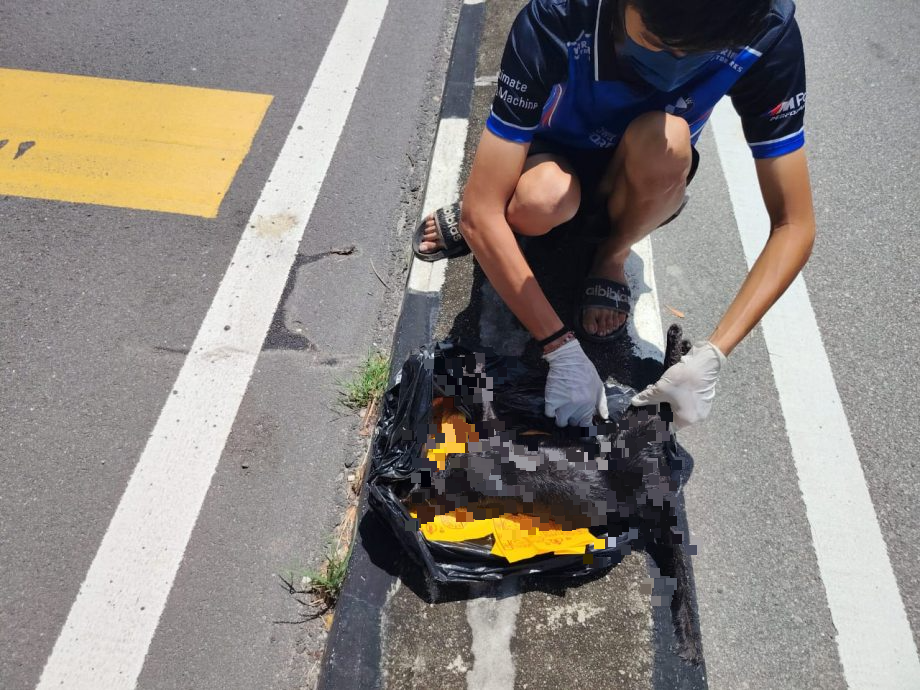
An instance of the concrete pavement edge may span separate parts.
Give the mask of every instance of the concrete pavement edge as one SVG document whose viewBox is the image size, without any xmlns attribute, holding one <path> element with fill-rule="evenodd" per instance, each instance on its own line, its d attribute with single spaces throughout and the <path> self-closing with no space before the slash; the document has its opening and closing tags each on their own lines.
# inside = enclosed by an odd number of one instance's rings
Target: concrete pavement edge
<svg viewBox="0 0 920 690">
<path fill-rule="evenodd" d="M 324 655 L 317 687 L 323 690 L 342 688 L 381 688 L 381 617 L 387 598 L 397 582 L 395 574 L 399 558 L 399 552 L 391 553 L 384 564 L 377 555 L 372 559 L 364 545 L 380 543 L 390 539 L 387 529 L 368 509 L 366 491 L 361 493 L 358 524 L 345 582 L 339 598 Z M 440 119 L 468 119 L 474 82 L 476 62 L 485 6 L 483 0 L 467 0 L 461 6 L 443 87 Z M 392 342 L 390 378 L 391 383 L 407 357 L 420 346 L 429 342 L 433 336 L 441 300 L 440 285 L 429 291 L 413 290 L 411 278 L 404 295 Z M 430 203 L 432 189 L 440 184 L 429 176 L 426 200 Z M 415 272 L 420 261 L 414 259 L 410 272 Z"/>
</svg>

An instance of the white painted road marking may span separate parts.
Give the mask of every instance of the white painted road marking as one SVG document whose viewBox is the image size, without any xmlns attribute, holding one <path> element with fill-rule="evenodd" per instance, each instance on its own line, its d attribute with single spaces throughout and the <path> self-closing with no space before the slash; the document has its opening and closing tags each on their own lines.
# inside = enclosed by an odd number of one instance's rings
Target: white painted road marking
<svg viewBox="0 0 920 690">
<path fill-rule="evenodd" d="M 866 482 L 803 278 L 799 277 L 763 320 L 762 326 L 797 471 L 817 559 L 837 637 L 838 652 L 850 688 L 920 688 L 920 661 Z M 712 114 L 713 128 L 748 266 L 752 266 L 768 236 L 769 220 L 760 195 L 754 165 L 738 119 L 729 101 L 723 99 Z"/>
<path fill-rule="evenodd" d="M 244 394 L 353 101 L 387 6 L 387 0 L 349 0 L 308 92 L 181 371 L 125 491 L 37 685 L 43 689 L 109 690 L 134 687 L 219 459 Z"/>
<path fill-rule="evenodd" d="M 467 689 L 472 690 L 513 690 L 515 678 L 515 667 L 510 645 L 515 630 L 517 617 L 521 603 L 521 596 L 512 580 L 501 582 L 496 596 L 483 596 L 469 600 L 467 607 L 467 620 L 472 633 L 472 644 L 473 666 L 467 673 Z M 493 586 L 486 583 L 485 587 Z"/>
<path fill-rule="evenodd" d="M 436 137 L 423 207 L 422 218 L 441 207 L 449 205 L 458 200 L 460 192 L 460 177 L 468 129 L 468 120 L 464 118 L 445 118 L 440 121 Z M 439 293 L 443 285 L 446 275 L 447 259 L 429 263 L 413 256 L 408 282 L 408 289 L 416 292 L 431 293 Z"/>
<path fill-rule="evenodd" d="M 634 245 L 627 261 L 625 268 L 631 292 L 636 298 L 632 316 L 627 322 L 627 327 L 633 342 L 633 349 L 636 356 L 642 358 L 651 358 L 660 361 L 664 359 L 665 340 L 653 264 L 652 246 L 649 235 Z M 640 276 L 645 282 L 644 291 L 639 282 Z"/>
</svg>

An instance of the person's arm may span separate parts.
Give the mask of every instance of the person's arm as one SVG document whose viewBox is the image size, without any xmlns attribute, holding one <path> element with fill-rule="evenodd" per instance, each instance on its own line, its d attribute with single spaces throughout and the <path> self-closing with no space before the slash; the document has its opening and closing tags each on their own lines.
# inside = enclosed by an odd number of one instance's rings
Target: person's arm
<svg viewBox="0 0 920 690">
<path fill-rule="evenodd" d="M 770 237 L 735 298 L 709 339 L 723 354 L 728 355 L 761 319 L 785 291 L 799 273 L 809 258 L 815 238 L 815 219 L 805 151 L 801 148 L 791 153 L 777 157 L 756 160 L 756 168 L 763 197 L 771 224 Z"/>
<path fill-rule="evenodd" d="M 461 231 L 490 283 L 508 307 L 535 339 L 544 339 L 562 328 L 563 323 L 547 299 L 522 253 L 505 216 L 506 209 L 521 175 L 530 144 L 504 140 L 486 129 L 481 137 L 463 196 L 461 215 Z"/>
<path fill-rule="evenodd" d="M 771 223 L 770 237 L 735 298 L 708 341 L 697 343 L 679 362 L 668 369 L 658 382 L 633 397 L 632 404 L 639 406 L 667 402 L 671 405 L 674 427 L 678 429 L 705 420 L 711 408 L 718 376 L 726 357 L 760 320 L 798 275 L 810 255 L 815 236 L 815 225 L 811 192 L 804 149 L 800 148 L 793 152 L 772 158 L 757 159 L 756 166 L 762 193 Z"/>
<path fill-rule="evenodd" d="M 563 323 L 550 304 L 522 253 L 505 216 L 505 212 L 522 172 L 530 143 L 508 141 L 486 129 L 481 138 L 464 193 L 461 209 L 461 231 L 490 283 L 511 311 L 537 340 L 546 339 L 562 329 Z M 544 357 L 549 365 L 544 396 L 544 411 L 547 416 L 554 417 L 558 426 L 573 424 L 584 426 L 591 423 L 596 414 L 606 419 L 608 415 L 605 388 L 594 365 L 582 350 L 578 341 L 562 335 L 544 348 Z"/>
</svg>

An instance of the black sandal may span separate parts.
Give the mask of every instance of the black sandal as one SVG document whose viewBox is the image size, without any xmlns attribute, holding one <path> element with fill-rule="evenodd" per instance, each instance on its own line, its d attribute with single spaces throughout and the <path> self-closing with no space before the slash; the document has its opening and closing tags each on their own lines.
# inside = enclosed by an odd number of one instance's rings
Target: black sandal
<svg viewBox="0 0 920 690">
<path fill-rule="evenodd" d="M 585 279 L 580 296 L 580 300 L 575 310 L 574 326 L 577 336 L 596 343 L 608 343 L 619 339 L 625 332 L 628 319 L 631 309 L 631 292 L 628 286 L 620 282 L 598 277 L 590 277 Z M 626 318 L 618 329 L 604 336 L 588 333 L 583 326 L 583 313 L 585 309 L 591 307 L 604 308 L 625 314 Z"/>
<path fill-rule="evenodd" d="M 460 203 L 455 203 L 439 209 L 434 213 L 435 225 L 438 236 L 443 247 L 433 252 L 424 253 L 419 249 L 424 234 L 427 218 L 422 220 L 413 237 L 413 254 L 422 261 L 433 262 L 441 259 L 461 257 L 471 253 L 471 250 L 459 230 L 460 214 Z"/>
</svg>

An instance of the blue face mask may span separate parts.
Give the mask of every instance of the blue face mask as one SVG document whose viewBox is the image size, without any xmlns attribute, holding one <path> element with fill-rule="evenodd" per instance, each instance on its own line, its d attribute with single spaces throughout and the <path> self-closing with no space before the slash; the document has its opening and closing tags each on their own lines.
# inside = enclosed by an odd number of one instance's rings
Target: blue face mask
<svg viewBox="0 0 920 690">
<path fill-rule="evenodd" d="M 696 54 L 691 54 L 678 58 L 666 50 L 654 51 L 641 46 L 627 36 L 623 45 L 623 53 L 642 79 L 657 89 L 663 92 L 670 92 L 689 80 L 707 63 L 719 53 L 711 52 Z"/>
</svg>

